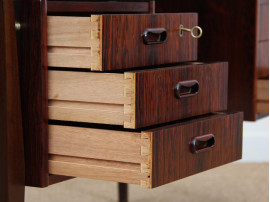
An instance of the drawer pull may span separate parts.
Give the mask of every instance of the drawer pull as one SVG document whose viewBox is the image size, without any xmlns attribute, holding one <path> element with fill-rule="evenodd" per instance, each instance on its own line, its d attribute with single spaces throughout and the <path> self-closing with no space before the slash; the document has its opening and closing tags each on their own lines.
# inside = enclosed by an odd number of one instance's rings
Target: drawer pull
<svg viewBox="0 0 270 202">
<path fill-rule="evenodd" d="M 201 37 L 203 33 L 202 28 L 198 26 L 194 26 L 192 29 L 184 28 L 183 24 L 182 26 L 181 24 L 179 28 L 179 33 L 180 37 L 183 37 L 183 31 L 185 31 L 190 32 L 192 37 L 196 39 L 200 38 Z M 193 32 L 196 30 L 200 31 L 199 32 L 197 35 Z"/>
<path fill-rule="evenodd" d="M 198 81 L 194 80 L 190 80 L 188 81 L 184 81 L 177 83 L 174 89 L 175 89 L 175 95 L 177 99 L 183 98 L 186 97 L 194 96 L 194 95 L 198 94 L 199 90 L 199 85 Z"/>
<path fill-rule="evenodd" d="M 165 28 L 149 28 L 144 31 L 142 36 L 143 38 L 143 43 L 147 45 L 158 44 L 164 43 L 167 39 L 167 32 Z"/>
<path fill-rule="evenodd" d="M 191 142 L 190 143 L 190 148 L 192 153 L 195 154 L 209 150 L 213 148 L 215 144 L 215 136 L 212 134 L 208 134 L 206 135 L 205 135 L 193 138 Z"/>
</svg>

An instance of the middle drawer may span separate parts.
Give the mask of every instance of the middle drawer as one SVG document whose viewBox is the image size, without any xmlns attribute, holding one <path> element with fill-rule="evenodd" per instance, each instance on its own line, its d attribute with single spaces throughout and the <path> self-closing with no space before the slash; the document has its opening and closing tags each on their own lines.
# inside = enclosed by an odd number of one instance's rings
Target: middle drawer
<svg viewBox="0 0 270 202">
<path fill-rule="evenodd" d="M 222 111 L 227 109 L 227 93 L 228 67 L 227 63 L 214 63 L 210 64 L 190 64 L 165 68 L 144 70 L 121 73 L 103 73 L 87 72 L 59 71 L 49 70 L 49 119 L 56 120 L 96 123 L 118 125 L 122 125 L 126 128 L 139 128 L 168 122 L 190 117 L 218 111 Z"/>
</svg>

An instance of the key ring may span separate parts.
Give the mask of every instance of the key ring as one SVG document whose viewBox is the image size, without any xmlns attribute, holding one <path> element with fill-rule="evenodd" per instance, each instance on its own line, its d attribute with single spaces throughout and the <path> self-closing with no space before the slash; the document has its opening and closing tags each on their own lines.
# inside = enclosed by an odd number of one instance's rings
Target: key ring
<svg viewBox="0 0 270 202">
<path fill-rule="evenodd" d="M 183 24 L 182 26 L 181 24 L 179 28 L 179 33 L 180 37 L 183 37 L 183 31 L 185 31 L 190 32 L 192 37 L 196 39 L 201 38 L 201 37 L 203 33 L 203 32 L 202 28 L 198 26 L 194 26 L 192 29 L 184 28 Z M 199 34 L 197 35 L 194 34 L 194 30 L 196 30 L 196 28 L 199 32 Z"/>
</svg>

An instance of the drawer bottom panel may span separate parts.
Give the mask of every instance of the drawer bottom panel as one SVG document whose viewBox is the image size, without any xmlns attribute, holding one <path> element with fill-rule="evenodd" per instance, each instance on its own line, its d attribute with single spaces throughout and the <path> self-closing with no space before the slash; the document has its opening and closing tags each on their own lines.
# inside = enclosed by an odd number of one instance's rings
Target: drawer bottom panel
<svg viewBox="0 0 270 202">
<path fill-rule="evenodd" d="M 243 114 L 235 112 L 226 114 L 222 113 L 205 116 L 195 119 L 191 119 L 168 125 L 156 128 L 149 128 L 143 131 L 127 130 L 124 129 L 120 131 L 112 129 L 90 128 L 77 127 L 73 126 L 50 125 L 49 132 L 49 173 L 51 174 L 94 179 L 128 183 L 140 185 L 145 188 L 154 188 L 197 173 L 240 159 L 242 155 L 242 134 Z"/>
</svg>

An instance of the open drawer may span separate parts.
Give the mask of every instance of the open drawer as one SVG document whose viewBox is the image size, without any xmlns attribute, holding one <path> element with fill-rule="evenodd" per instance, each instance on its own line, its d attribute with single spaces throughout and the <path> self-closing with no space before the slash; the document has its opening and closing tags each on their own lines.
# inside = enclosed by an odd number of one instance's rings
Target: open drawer
<svg viewBox="0 0 270 202">
<path fill-rule="evenodd" d="M 242 155 L 242 133 L 243 113 L 221 113 L 188 120 L 152 129 L 146 129 L 142 131 L 134 130 L 116 130 L 112 128 L 94 128 L 54 125 L 50 125 L 49 130 L 49 173 L 52 174 L 77 177 L 121 182 L 140 185 L 145 188 L 154 188 L 197 173 L 231 162 L 240 159 Z"/>
<path fill-rule="evenodd" d="M 48 16 L 47 20 L 48 22 L 48 66 L 55 67 L 80 68 L 90 69 L 93 71 L 107 71 L 121 69 L 125 69 L 155 65 L 159 65 L 197 60 L 197 41 L 196 36 L 201 33 L 197 29 L 197 14 L 192 13 L 180 14 L 117 14 L 91 15 L 91 17 Z M 194 27 L 193 32 L 196 38 L 193 38 L 190 32 L 180 32 L 180 25 L 190 29 Z"/>
<path fill-rule="evenodd" d="M 107 124 L 114 125 L 122 125 L 126 128 L 140 128 L 160 124 L 185 118 L 209 113 L 219 111 L 223 111 L 227 109 L 227 93 L 228 71 L 227 63 L 213 63 L 211 64 L 191 64 L 162 68 L 120 73 L 103 73 L 87 72 L 65 71 L 49 71 L 48 77 L 49 83 L 49 119 L 56 120 L 79 122 Z"/>
</svg>

